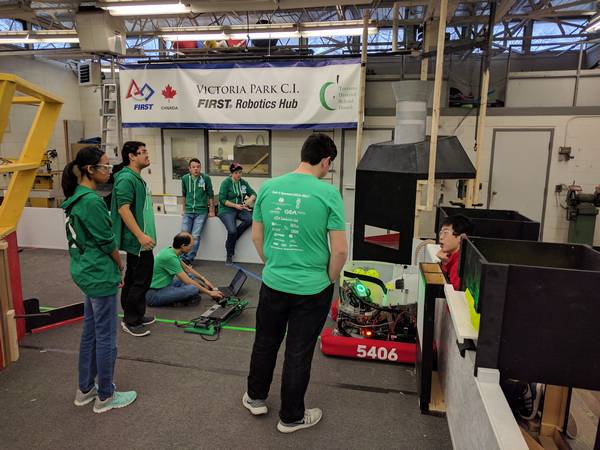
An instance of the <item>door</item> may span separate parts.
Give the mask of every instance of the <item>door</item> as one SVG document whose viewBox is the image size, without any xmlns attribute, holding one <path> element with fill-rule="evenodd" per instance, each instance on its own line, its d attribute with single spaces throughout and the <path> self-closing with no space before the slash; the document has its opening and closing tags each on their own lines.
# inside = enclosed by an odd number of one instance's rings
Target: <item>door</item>
<svg viewBox="0 0 600 450">
<path fill-rule="evenodd" d="M 202 171 L 206 172 L 205 150 L 205 141 L 204 130 L 163 130 L 163 145 L 165 186 L 165 194 L 170 195 L 182 196 L 181 181 L 182 176 L 188 173 L 188 163 L 191 158 L 198 158 L 202 164 Z"/>
<path fill-rule="evenodd" d="M 546 204 L 548 179 L 553 135 L 553 129 L 494 129 L 492 147 L 492 160 L 490 170 L 490 179 L 488 191 L 488 204 L 491 209 L 514 210 L 533 220 L 539 221 L 543 231 L 543 220 Z"/>
</svg>

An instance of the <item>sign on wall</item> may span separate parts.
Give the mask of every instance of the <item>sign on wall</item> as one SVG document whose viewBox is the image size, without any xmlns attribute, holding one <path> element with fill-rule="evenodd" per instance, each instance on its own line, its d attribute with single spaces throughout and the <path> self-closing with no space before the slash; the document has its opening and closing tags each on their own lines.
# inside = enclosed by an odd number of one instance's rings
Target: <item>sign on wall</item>
<svg viewBox="0 0 600 450">
<path fill-rule="evenodd" d="M 122 65 L 119 75 L 121 96 L 122 122 L 124 127 L 200 128 L 236 128 L 287 129 L 310 128 L 356 128 L 357 121 L 360 62 L 355 59 L 336 59 L 320 61 L 292 61 L 251 63 Z"/>
</svg>

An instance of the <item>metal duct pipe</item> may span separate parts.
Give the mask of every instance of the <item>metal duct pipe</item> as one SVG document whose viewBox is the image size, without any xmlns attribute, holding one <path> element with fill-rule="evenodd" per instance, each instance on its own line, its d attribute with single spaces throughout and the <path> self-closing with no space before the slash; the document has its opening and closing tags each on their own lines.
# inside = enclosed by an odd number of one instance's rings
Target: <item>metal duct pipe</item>
<svg viewBox="0 0 600 450">
<path fill-rule="evenodd" d="M 394 144 L 404 144 L 421 142 L 425 140 L 426 133 L 427 103 L 431 89 L 430 82 L 418 80 L 406 80 L 393 83 L 392 86 L 396 99 L 396 120 L 394 138 Z"/>
</svg>

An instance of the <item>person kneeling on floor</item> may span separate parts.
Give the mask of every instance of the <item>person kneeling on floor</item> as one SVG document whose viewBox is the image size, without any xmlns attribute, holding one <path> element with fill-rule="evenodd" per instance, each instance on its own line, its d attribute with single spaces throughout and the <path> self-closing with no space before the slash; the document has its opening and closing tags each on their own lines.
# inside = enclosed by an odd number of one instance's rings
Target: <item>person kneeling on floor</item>
<svg viewBox="0 0 600 450">
<path fill-rule="evenodd" d="M 146 295 L 146 302 L 148 306 L 169 306 L 184 305 L 189 306 L 199 303 L 199 293 L 205 293 L 215 300 L 223 299 L 223 293 L 216 289 L 210 281 L 192 268 L 181 261 L 179 257 L 188 253 L 193 246 L 194 240 L 191 234 L 186 232 L 181 232 L 174 237 L 172 246 L 162 249 L 155 258 L 151 285 Z"/>
</svg>

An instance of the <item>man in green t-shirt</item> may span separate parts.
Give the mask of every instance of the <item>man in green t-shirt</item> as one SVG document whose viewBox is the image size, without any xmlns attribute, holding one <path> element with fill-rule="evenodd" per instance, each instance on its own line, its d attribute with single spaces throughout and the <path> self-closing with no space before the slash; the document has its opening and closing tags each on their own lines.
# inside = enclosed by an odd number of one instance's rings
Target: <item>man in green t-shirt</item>
<svg viewBox="0 0 600 450">
<path fill-rule="evenodd" d="M 155 321 L 154 317 L 145 316 L 146 307 L 145 296 L 151 282 L 153 266 L 153 255 L 152 250 L 156 241 L 156 234 L 151 193 L 140 172 L 151 164 L 144 142 L 128 141 L 123 145 L 122 154 L 123 161 L 115 170 L 114 185 L 111 203 L 111 215 L 115 237 L 120 249 L 127 253 L 126 262 L 127 267 L 121 294 L 121 304 L 125 315 L 121 324 L 123 331 L 137 337 L 149 335 L 150 331 L 145 327 Z"/>
<path fill-rule="evenodd" d="M 182 222 L 182 231 L 188 232 L 192 234 L 194 241 L 194 245 L 188 253 L 182 255 L 182 260 L 189 265 L 193 263 L 199 248 L 201 234 L 206 223 L 207 217 L 214 217 L 215 213 L 214 206 L 214 193 L 211 178 L 206 174 L 201 172 L 201 163 L 196 157 L 189 160 L 188 168 L 189 172 L 182 177 L 182 192 L 185 202 L 184 212 Z"/>
<path fill-rule="evenodd" d="M 256 317 L 256 331 L 248 379 L 248 388 L 242 399 L 243 405 L 254 415 L 265 414 L 268 410 L 266 402 L 280 345 L 287 332 L 284 369 L 282 377 L 280 420 L 276 428 L 281 432 L 289 433 L 315 425 L 323 417 L 320 408 L 305 409 L 304 396 L 308 385 L 314 348 L 329 311 L 335 282 L 347 258 L 347 247 L 343 203 L 339 192 L 334 186 L 321 180 L 328 172 L 337 152 L 334 142 L 325 134 L 313 134 L 306 139 L 301 151 L 301 163 L 294 172 L 269 180 L 262 185 L 254 206 L 252 235 L 257 251 L 265 264 Z"/>
<path fill-rule="evenodd" d="M 227 232 L 227 236 L 225 244 L 226 252 L 226 265 L 231 265 L 234 254 L 237 241 L 242 235 L 252 224 L 252 207 L 256 198 L 256 194 L 247 181 L 241 178 L 243 169 L 239 163 L 235 162 L 230 165 L 230 170 L 231 176 L 225 179 L 221 184 L 219 192 L 219 209 L 218 216 L 226 228 Z"/>
<path fill-rule="evenodd" d="M 191 234 L 187 232 L 181 232 L 174 237 L 172 246 L 162 249 L 155 258 L 151 285 L 146 295 L 147 306 L 167 306 L 177 304 L 185 305 L 198 298 L 199 293 L 205 293 L 215 300 L 220 300 L 224 296 L 210 281 L 181 260 L 180 257 L 190 251 L 194 244 L 194 240 Z"/>
</svg>

